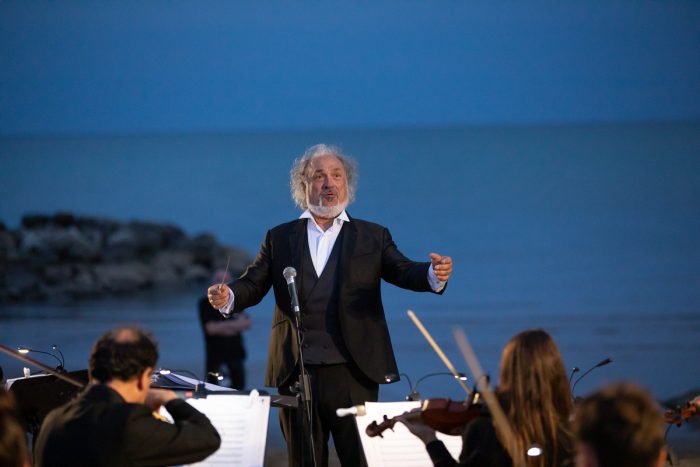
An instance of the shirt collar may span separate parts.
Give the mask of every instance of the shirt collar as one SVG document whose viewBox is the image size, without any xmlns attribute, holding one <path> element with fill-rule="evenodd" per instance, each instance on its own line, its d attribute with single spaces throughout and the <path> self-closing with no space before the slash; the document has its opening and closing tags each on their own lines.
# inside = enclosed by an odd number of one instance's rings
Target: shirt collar
<svg viewBox="0 0 700 467">
<path fill-rule="evenodd" d="M 350 219 L 345 210 L 343 210 L 334 220 L 333 227 L 339 226 L 344 222 L 350 222 Z M 308 218 L 306 219 L 311 219 L 316 227 L 319 227 L 308 208 L 298 217 L 301 219 Z"/>
</svg>

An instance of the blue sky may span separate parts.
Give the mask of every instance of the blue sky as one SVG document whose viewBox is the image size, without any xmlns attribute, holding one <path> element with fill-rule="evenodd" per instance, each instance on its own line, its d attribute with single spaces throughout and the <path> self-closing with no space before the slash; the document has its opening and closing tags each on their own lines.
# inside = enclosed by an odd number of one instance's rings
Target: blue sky
<svg viewBox="0 0 700 467">
<path fill-rule="evenodd" d="M 128 1 L 0 2 L 0 136 L 222 131 L 261 129 L 420 126 L 493 125 L 700 119 L 700 1 L 504 1 L 494 0 L 456 1 L 347 2 L 157 1 Z"/>
</svg>

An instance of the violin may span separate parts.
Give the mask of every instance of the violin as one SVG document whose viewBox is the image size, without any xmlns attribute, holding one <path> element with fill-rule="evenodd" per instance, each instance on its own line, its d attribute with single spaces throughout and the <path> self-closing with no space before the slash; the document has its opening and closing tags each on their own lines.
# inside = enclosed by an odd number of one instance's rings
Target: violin
<svg viewBox="0 0 700 467">
<path fill-rule="evenodd" d="M 698 406 L 689 401 L 682 407 L 678 407 L 675 409 L 670 409 L 665 411 L 664 416 L 666 423 L 670 424 L 674 424 L 679 427 L 685 422 L 698 412 Z"/>
<path fill-rule="evenodd" d="M 423 401 L 421 407 L 400 416 L 410 421 L 420 422 L 441 433 L 449 435 L 460 435 L 465 425 L 474 419 L 485 414 L 482 404 L 477 402 L 478 398 L 478 394 L 467 403 L 444 398 L 427 399 Z M 371 437 L 381 436 L 386 429 L 392 429 L 398 420 L 399 416 L 389 418 L 384 414 L 384 420 L 380 423 L 373 421 L 365 430 L 367 435 Z"/>
</svg>

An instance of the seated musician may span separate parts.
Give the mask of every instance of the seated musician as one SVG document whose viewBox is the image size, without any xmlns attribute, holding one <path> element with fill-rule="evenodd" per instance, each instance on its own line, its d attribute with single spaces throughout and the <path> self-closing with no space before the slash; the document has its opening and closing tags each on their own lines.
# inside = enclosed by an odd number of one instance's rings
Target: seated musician
<svg viewBox="0 0 700 467">
<path fill-rule="evenodd" d="M 13 395 L 7 391 L 0 384 L 0 466 L 7 467 L 28 467 L 31 465 L 26 443 L 26 433 L 20 422 L 20 418 Z"/>
<path fill-rule="evenodd" d="M 618 383 L 607 386 L 582 400 L 577 406 L 574 425 L 574 432 L 578 443 L 577 467 L 652 467 L 664 465 L 667 453 L 664 440 L 664 422 L 661 410 L 647 391 L 631 383 Z"/>
<path fill-rule="evenodd" d="M 93 347 L 90 358 L 90 385 L 75 400 L 50 412 L 43 423 L 35 447 L 35 466 L 102 466 L 187 464 L 203 460 L 218 449 L 221 441 L 219 435 L 206 416 L 178 397 L 173 391 L 150 388 L 151 376 L 158 357 L 157 344 L 149 334 L 137 328 L 128 327 L 113 329 L 100 338 Z M 154 413 L 163 404 L 174 420 L 172 424 L 155 417 Z"/>
<path fill-rule="evenodd" d="M 512 427 L 514 439 L 512 444 L 529 466 L 564 466 L 573 465 L 573 441 L 568 421 L 573 409 L 573 404 L 565 368 L 557 346 L 548 333 L 542 330 L 527 330 L 513 337 L 504 348 L 500 368 L 500 379 L 496 394 Z M 497 467 L 514 465 L 493 425 L 490 417 L 486 416 L 474 418 L 463 428 L 463 446 L 458 463 L 453 459 L 443 443 L 436 438 L 435 430 L 419 422 L 408 421 L 405 415 L 399 418 L 411 432 L 423 441 L 435 466 L 464 466 Z M 535 444 L 544 450 L 540 456 L 526 458 L 525 453 Z"/>
</svg>

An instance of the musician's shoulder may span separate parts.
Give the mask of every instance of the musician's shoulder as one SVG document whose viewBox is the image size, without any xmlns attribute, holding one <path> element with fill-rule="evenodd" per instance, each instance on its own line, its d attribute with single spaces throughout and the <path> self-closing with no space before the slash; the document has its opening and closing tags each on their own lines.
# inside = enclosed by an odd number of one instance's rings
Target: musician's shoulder
<svg viewBox="0 0 700 467">
<path fill-rule="evenodd" d="M 374 222 L 356 218 L 351 218 L 351 222 L 359 229 L 363 229 L 371 231 L 380 231 L 386 229 L 386 227 Z"/>
<path fill-rule="evenodd" d="M 294 220 L 277 225 L 269 230 L 273 235 L 282 233 L 283 234 L 292 230 L 296 228 L 300 223 L 304 221 L 304 219 L 294 219 Z"/>
</svg>

